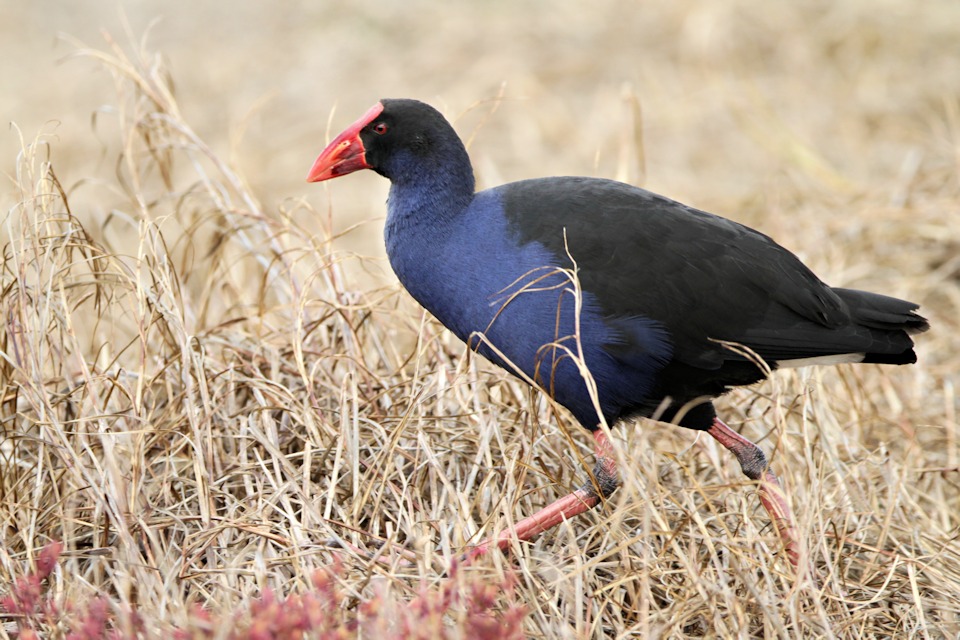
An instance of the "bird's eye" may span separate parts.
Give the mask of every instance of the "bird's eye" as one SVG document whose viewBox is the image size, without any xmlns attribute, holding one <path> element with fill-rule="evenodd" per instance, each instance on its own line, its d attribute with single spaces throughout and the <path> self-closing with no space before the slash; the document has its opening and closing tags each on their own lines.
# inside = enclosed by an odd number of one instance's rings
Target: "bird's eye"
<svg viewBox="0 0 960 640">
<path fill-rule="evenodd" d="M 373 131 L 379 135 L 385 134 L 389 130 L 386 124 L 382 122 L 378 122 L 372 127 Z"/>
</svg>

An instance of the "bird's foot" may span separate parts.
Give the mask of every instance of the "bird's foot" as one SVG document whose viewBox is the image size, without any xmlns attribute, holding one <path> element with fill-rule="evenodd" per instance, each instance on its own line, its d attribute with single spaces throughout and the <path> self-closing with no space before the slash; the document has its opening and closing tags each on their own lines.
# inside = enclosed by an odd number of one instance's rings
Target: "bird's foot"
<svg viewBox="0 0 960 640">
<path fill-rule="evenodd" d="M 763 507 L 771 518 L 783 546 L 783 550 L 790 564 L 799 575 L 805 568 L 816 581 L 820 581 L 812 567 L 802 567 L 802 555 L 798 531 L 786 494 L 776 475 L 768 467 L 766 458 L 762 450 L 755 444 L 729 427 L 718 418 L 714 418 L 714 422 L 707 432 L 726 448 L 735 455 L 745 475 L 759 483 L 759 498 Z"/>
</svg>

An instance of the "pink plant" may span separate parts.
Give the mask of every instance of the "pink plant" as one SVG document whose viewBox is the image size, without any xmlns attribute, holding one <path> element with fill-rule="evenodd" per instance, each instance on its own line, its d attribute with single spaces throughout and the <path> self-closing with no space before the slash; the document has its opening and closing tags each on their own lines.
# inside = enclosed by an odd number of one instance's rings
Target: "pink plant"
<svg viewBox="0 0 960 640">
<path fill-rule="evenodd" d="M 522 638 L 522 625 L 527 609 L 518 603 L 513 579 L 509 577 L 500 582 L 482 582 L 471 576 L 459 577 L 456 564 L 439 586 L 422 585 L 417 596 L 407 603 L 392 597 L 382 588 L 354 608 L 347 605 L 348 598 L 337 585 L 345 569 L 338 557 L 329 567 L 316 570 L 311 577 L 311 589 L 280 598 L 270 589 L 231 615 L 220 617 L 199 606 L 194 609 L 187 627 L 173 630 L 174 640 L 207 640 L 230 626 L 229 640 L 299 640 L 306 637 L 324 640 L 346 640 L 357 636 L 358 632 L 385 640 L 469 638 L 479 640 L 512 640 Z M 66 640 L 90 640 L 146 637 L 146 624 L 135 611 L 122 611 L 119 617 L 126 622 L 127 636 L 118 629 L 118 612 L 122 608 L 99 596 L 81 608 L 69 601 L 62 603 L 44 591 L 43 583 L 54 570 L 63 547 L 60 542 L 51 542 L 39 553 L 34 571 L 16 580 L 9 594 L 0 599 L 0 612 L 14 616 L 21 640 L 36 640 L 54 629 L 67 630 Z"/>
<path fill-rule="evenodd" d="M 48 577 L 55 567 L 63 546 L 59 541 L 54 541 L 44 547 L 36 559 L 36 570 L 16 580 L 10 594 L 0 599 L 0 610 L 20 617 L 28 623 L 46 607 L 52 605 L 43 599 L 42 594 L 41 583 Z M 47 613 L 55 613 L 54 610 Z"/>
</svg>

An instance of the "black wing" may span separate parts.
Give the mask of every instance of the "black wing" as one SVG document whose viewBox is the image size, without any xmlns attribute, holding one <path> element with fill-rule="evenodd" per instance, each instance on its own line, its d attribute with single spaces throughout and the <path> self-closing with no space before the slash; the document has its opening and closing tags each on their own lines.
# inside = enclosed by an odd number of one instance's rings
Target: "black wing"
<svg viewBox="0 0 960 640">
<path fill-rule="evenodd" d="M 629 341 L 630 318 L 641 316 L 655 320 L 669 332 L 674 345 L 674 361 L 699 369 L 715 370 L 740 357 L 716 341 L 721 340 L 746 345 L 774 367 L 779 362 L 862 352 L 866 361 L 900 363 L 916 361 L 908 334 L 925 330 L 926 322 L 913 312 L 917 304 L 861 291 L 832 289 L 813 274 L 797 257 L 767 236 L 742 225 L 623 183 L 599 179 L 566 177 L 522 181 L 501 187 L 506 213 L 514 232 L 525 242 L 540 241 L 564 264 L 569 264 L 567 252 L 576 260 L 583 289 L 594 294 L 609 320 L 626 337 L 625 344 L 611 346 L 629 360 L 630 348 L 643 348 Z"/>
</svg>

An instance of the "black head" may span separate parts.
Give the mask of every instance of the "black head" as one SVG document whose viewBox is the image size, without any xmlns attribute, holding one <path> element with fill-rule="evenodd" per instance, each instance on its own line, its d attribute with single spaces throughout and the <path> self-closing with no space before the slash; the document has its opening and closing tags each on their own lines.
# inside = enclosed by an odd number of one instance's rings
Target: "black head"
<svg viewBox="0 0 960 640">
<path fill-rule="evenodd" d="M 362 169 L 371 169 L 394 181 L 422 172 L 426 167 L 459 164 L 466 155 L 465 148 L 454 130 L 440 112 L 425 103 L 409 99 L 383 99 L 333 140 L 318 157 L 307 178 L 311 182 L 326 180 Z"/>
</svg>

